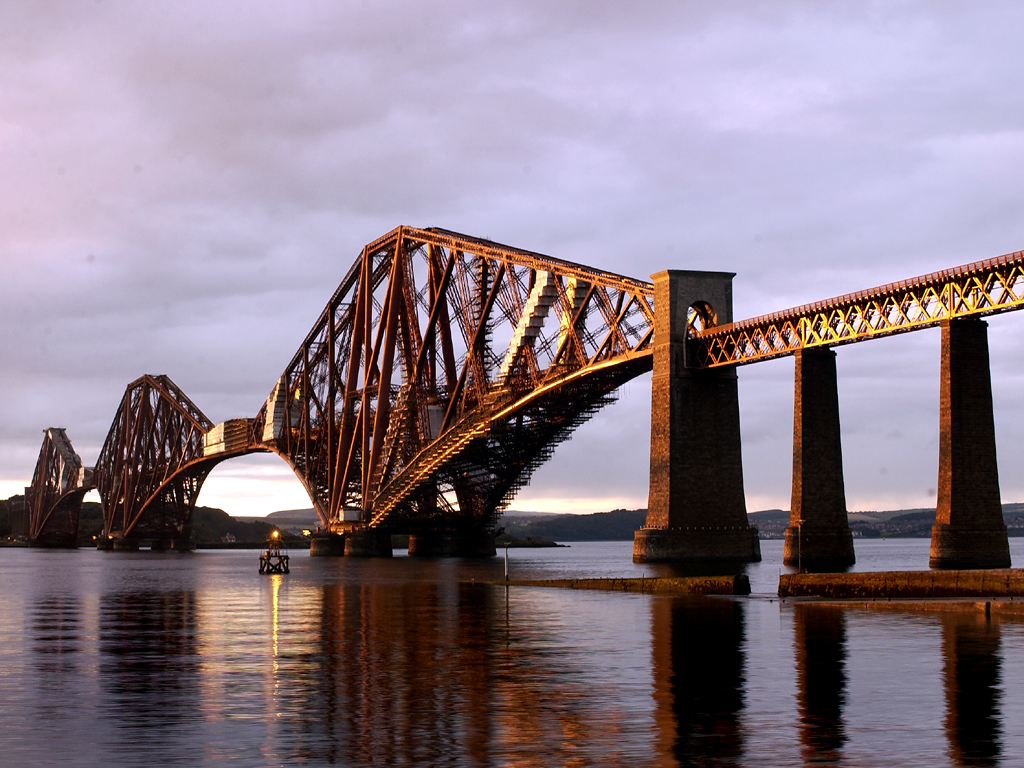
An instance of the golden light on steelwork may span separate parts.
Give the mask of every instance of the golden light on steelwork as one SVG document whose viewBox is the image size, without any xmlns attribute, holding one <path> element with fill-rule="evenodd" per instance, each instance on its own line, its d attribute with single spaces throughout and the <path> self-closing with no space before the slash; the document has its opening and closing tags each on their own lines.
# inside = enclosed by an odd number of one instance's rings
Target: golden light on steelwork
<svg viewBox="0 0 1024 768">
<path fill-rule="evenodd" d="M 822 346 L 829 347 L 933 326 L 952 318 L 977 317 L 1024 308 L 1024 250 L 1010 254 L 782 311 L 716 327 L 704 328 L 694 336 L 698 366 L 706 368 L 749 363 L 793 353 L 799 349 Z"/>
<path fill-rule="evenodd" d="M 327 530 L 344 527 L 347 509 L 361 512 L 348 520 L 383 529 L 421 524 L 444 525 L 465 515 L 452 499 L 468 502 L 458 477 L 473 477 L 473 516 L 486 527 L 547 455 L 543 446 L 565 439 L 572 430 L 613 399 L 618 385 L 652 369 L 655 292 L 651 283 L 447 230 L 400 227 L 366 245 L 280 378 L 253 425 L 253 432 L 294 467 L 311 495 L 321 526 Z M 502 462 L 486 459 L 497 452 Z"/>
</svg>

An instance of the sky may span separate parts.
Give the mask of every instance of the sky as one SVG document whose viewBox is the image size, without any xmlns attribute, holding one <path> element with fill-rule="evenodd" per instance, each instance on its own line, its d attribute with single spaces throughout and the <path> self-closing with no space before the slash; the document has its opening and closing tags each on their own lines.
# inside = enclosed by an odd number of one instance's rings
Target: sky
<svg viewBox="0 0 1024 768">
<path fill-rule="evenodd" d="M 94 463 L 127 384 L 144 373 L 169 375 L 214 422 L 255 415 L 362 246 L 399 225 L 442 227 L 640 278 L 667 268 L 734 271 L 734 316 L 741 319 L 1024 248 L 1024 71 L 1019 42 L 1024 6 L 1014 2 L 444 2 L 152 2 L 7 0 L 0 10 L 0 499 L 29 484 L 45 428 L 63 426 L 86 465 Z M 934 329 L 837 349 L 846 490 L 851 511 L 934 506 L 937 471 L 939 331 Z M 518 510 L 591 512 L 647 506 L 651 378 L 637 379 L 545 463 L 511 505 Z M 747 510 L 789 507 L 792 460 L 793 359 L 787 357 L 738 370 Z M 1024 315 L 990 317 L 989 336 L 1001 489 L 1004 501 L 1024 501 Z M 244 516 L 311 506 L 296 478 L 280 458 L 264 454 L 223 463 L 209 477 L 198 502 Z"/>
</svg>

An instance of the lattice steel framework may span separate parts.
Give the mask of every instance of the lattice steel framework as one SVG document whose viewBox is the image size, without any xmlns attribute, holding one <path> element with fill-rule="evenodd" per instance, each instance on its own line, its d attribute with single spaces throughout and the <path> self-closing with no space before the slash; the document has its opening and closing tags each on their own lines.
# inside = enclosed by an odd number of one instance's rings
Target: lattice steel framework
<svg viewBox="0 0 1024 768">
<path fill-rule="evenodd" d="M 51 428 L 46 430 L 31 485 L 26 491 L 26 505 L 28 509 L 29 539 L 34 545 L 52 547 L 72 547 L 77 545 L 78 524 L 84 495 L 93 488 L 93 469 L 83 467 L 81 459 L 75 452 L 63 428 Z"/>
<path fill-rule="evenodd" d="M 615 388 L 650 368 L 654 318 L 652 284 L 444 230 L 400 227 L 365 247 L 285 371 L 255 421 L 255 439 L 285 457 L 305 486 L 325 527 L 339 530 L 348 521 L 406 531 L 458 529 L 468 524 L 487 525 L 557 443 L 614 396 Z"/>
<path fill-rule="evenodd" d="M 104 531 L 107 536 L 130 538 L 187 538 L 191 531 L 192 512 L 202 484 L 213 465 L 200 462 L 203 456 L 203 437 L 214 425 L 167 376 L 146 375 L 129 384 L 101 451 L 95 470 L 104 513 Z"/>
<path fill-rule="evenodd" d="M 934 326 L 946 319 L 994 314 L 1024 308 L 1024 252 L 1018 252 L 827 300 L 726 325 L 701 329 L 699 316 L 691 311 L 691 335 L 699 368 L 749 363 L 790 354 L 801 348 L 820 346 L 834 346 Z"/>
</svg>

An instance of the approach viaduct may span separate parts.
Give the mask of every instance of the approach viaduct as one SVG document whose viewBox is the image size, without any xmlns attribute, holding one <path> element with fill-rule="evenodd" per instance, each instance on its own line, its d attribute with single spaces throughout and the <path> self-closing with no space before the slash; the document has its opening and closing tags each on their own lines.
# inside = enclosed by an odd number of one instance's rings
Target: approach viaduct
<svg viewBox="0 0 1024 768">
<path fill-rule="evenodd" d="M 835 355 L 831 347 L 934 326 L 941 327 L 941 386 L 938 497 L 930 560 L 932 567 L 1008 567 L 1009 551 L 1000 506 L 985 315 L 1024 308 L 1024 253 L 1019 252 L 739 322 L 732 322 L 732 273 L 671 270 L 653 275 L 653 284 L 441 229 L 398 228 L 364 247 L 255 417 L 214 424 L 166 376 L 144 376 L 129 385 L 94 468 L 84 467 L 62 429 L 48 429 L 25 501 L 31 540 L 40 545 L 70 545 L 84 493 L 97 487 L 105 515 L 100 546 L 117 549 L 186 547 L 200 486 L 216 463 L 257 450 L 279 454 L 307 489 L 322 526 L 312 545 L 316 554 L 389 555 L 391 533 L 409 533 L 411 555 L 493 555 L 493 532 L 501 511 L 551 451 L 630 379 L 653 369 L 650 492 L 646 525 L 635 535 L 635 561 L 753 561 L 761 558 L 756 531 L 746 522 L 736 368 L 788 354 L 796 360 L 791 520 L 786 535 L 785 562 L 816 568 L 838 568 L 855 562 L 844 491 Z"/>
</svg>

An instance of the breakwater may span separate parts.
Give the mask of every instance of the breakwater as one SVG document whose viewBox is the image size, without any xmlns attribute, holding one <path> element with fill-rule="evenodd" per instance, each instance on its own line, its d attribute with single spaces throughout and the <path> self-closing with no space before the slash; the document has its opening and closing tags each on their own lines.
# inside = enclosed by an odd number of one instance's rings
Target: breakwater
<svg viewBox="0 0 1024 768">
<path fill-rule="evenodd" d="M 782 574 L 779 579 L 778 596 L 783 597 L 811 597 L 844 599 L 861 598 L 916 599 L 933 598 L 1024 597 L 1024 569 L 987 569 L 983 570 L 907 571 L 844 573 L 814 573 Z"/>
<path fill-rule="evenodd" d="M 671 595 L 750 595 L 750 583 L 747 575 L 739 575 L 697 577 L 613 578 L 518 580 L 510 580 L 502 583 L 514 586 L 544 587 Z"/>
</svg>

